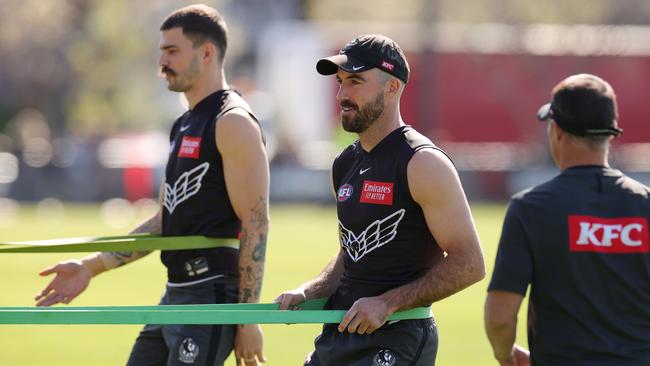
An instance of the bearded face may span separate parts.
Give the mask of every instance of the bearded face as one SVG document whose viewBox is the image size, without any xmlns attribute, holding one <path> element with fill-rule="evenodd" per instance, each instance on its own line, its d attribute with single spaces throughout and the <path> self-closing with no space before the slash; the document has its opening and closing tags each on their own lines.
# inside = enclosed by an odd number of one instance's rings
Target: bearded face
<svg viewBox="0 0 650 366">
<path fill-rule="evenodd" d="M 372 124 L 384 111 L 384 99 L 383 92 L 380 91 L 372 102 L 366 104 L 361 106 L 349 100 L 341 100 L 340 105 L 342 110 L 341 121 L 344 130 L 348 132 L 361 133 L 368 129 Z"/>
</svg>

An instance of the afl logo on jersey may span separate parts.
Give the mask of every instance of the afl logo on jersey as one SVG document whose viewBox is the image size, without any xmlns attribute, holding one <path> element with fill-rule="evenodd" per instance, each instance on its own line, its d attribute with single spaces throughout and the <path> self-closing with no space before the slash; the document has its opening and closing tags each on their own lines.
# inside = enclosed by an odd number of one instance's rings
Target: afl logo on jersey
<svg viewBox="0 0 650 366">
<path fill-rule="evenodd" d="M 339 188 L 338 192 L 338 196 L 337 198 L 339 202 L 343 202 L 347 200 L 348 198 L 352 196 L 353 192 L 353 186 L 349 184 L 345 184 Z"/>
</svg>

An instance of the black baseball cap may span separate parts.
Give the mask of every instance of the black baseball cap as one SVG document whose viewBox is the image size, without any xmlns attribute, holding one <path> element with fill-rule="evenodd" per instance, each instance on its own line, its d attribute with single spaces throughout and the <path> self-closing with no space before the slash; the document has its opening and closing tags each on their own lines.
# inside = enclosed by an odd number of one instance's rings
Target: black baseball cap
<svg viewBox="0 0 650 366">
<path fill-rule="evenodd" d="M 403 52 L 396 42 L 389 38 L 382 35 L 362 35 L 350 42 L 340 50 L 338 55 L 333 56 L 319 60 L 316 66 L 318 72 L 323 75 L 331 75 L 337 73 L 339 68 L 347 72 L 354 73 L 362 72 L 374 68 L 378 68 L 386 72 L 407 83 L 410 69 Z"/>
<path fill-rule="evenodd" d="M 624 131 L 617 126 L 618 115 L 616 97 L 612 87 L 604 80 L 594 75 L 588 74 L 579 74 L 568 77 L 555 86 L 552 92 L 552 101 L 544 105 L 539 109 L 537 117 L 541 121 L 552 119 L 565 131 L 577 136 L 611 135 L 618 136 Z"/>
</svg>

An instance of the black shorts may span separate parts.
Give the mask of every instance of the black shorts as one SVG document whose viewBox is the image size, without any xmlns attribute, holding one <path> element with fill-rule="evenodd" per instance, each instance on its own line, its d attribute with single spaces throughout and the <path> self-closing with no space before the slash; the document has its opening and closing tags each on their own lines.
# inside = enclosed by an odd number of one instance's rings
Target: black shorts
<svg viewBox="0 0 650 366">
<path fill-rule="evenodd" d="M 304 366 L 425 366 L 435 365 L 438 343 L 437 329 L 433 318 L 428 319 L 404 320 L 388 324 L 383 326 L 371 334 L 360 335 L 346 332 L 340 333 L 337 328 L 338 324 L 325 324 L 322 333 L 316 338 L 315 349 L 306 359 Z"/>
<path fill-rule="evenodd" d="M 146 325 L 137 338 L 128 361 L 127 366 L 169 366 L 184 365 L 221 366 L 233 348 L 236 329 L 234 325 Z M 238 285 L 236 279 L 224 279 L 218 278 L 194 285 L 182 287 L 172 287 L 168 286 L 160 302 L 161 305 L 235 303 L 238 299 Z"/>
</svg>

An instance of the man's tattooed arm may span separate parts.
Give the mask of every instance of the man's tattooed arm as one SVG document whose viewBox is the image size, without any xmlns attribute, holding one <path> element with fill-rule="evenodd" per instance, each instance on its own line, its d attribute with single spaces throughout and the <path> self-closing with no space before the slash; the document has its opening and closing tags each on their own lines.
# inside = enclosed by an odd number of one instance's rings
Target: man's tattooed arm
<svg viewBox="0 0 650 366">
<path fill-rule="evenodd" d="M 239 261 L 240 281 L 240 294 L 239 303 L 259 302 L 264 270 L 269 222 L 268 215 L 268 202 L 265 197 L 260 197 L 256 203 L 243 218 L 240 242 L 240 257 Z"/>
<path fill-rule="evenodd" d="M 121 251 L 114 251 L 110 252 L 99 252 L 94 255 L 100 260 L 104 268 L 96 268 L 92 271 L 100 270 L 96 274 L 100 273 L 107 270 L 115 268 L 134 261 L 143 257 L 149 254 L 149 251 L 135 251 L 131 252 Z M 139 233 L 147 233 L 160 234 L 162 231 L 162 212 L 158 211 L 153 217 L 146 221 L 131 232 L 132 234 Z"/>
</svg>

